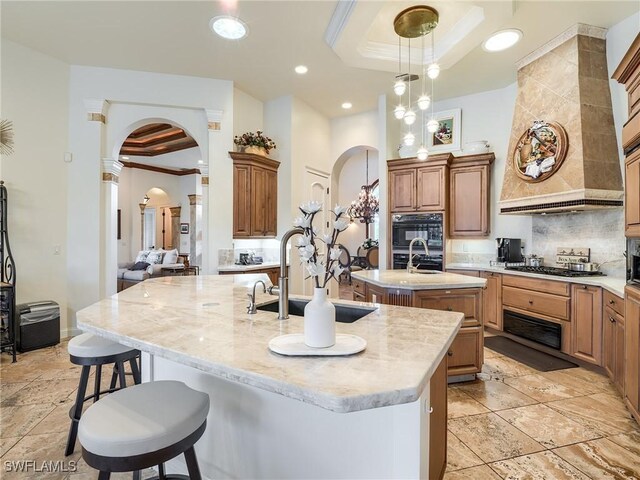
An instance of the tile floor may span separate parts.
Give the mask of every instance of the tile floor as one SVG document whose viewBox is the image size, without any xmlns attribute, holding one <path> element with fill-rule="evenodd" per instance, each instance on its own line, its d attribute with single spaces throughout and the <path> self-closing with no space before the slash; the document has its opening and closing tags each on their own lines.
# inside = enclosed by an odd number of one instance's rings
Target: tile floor
<svg viewBox="0 0 640 480">
<path fill-rule="evenodd" d="M 630 417 L 619 395 L 606 377 L 582 368 L 542 373 L 486 349 L 484 370 L 476 381 L 449 387 L 449 419 L 447 480 L 462 479 L 594 479 L 640 479 L 640 427 Z M 73 455 L 65 459 L 64 450 L 69 423 L 68 412 L 73 401 L 80 368 L 70 365 L 64 341 L 58 346 L 20 355 L 18 364 L 11 364 L 9 356 L 4 353 L 0 358 L 0 478 L 13 479 L 35 478 L 81 480 L 98 478 L 96 472 L 82 461 L 79 446 Z M 44 461 L 65 460 L 67 469 L 75 462 L 76 472 L 19 473 L 6 471 L 9 461 L 32 460 L 42 467 Z M 131 478 L 129 474 L 117 474 L 114 479 Z"/>
</svg>

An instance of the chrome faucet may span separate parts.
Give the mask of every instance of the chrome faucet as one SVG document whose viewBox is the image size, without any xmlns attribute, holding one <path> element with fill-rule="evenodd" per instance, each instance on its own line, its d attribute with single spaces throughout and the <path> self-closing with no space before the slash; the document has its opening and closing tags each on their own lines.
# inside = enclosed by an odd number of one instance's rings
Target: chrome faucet
<svg viewBox="0 0 640 480">
<path fill-rule="evenodd" d="M 253 286 L 252 293 L 247 293 L 249 300 L 249 304 L 247 307 L 247 314 L 257 314 L 256 299 L 256 286 L 261 283 L 263 287 L 263 293 L 266 293 L 267 289 L 266 288 L 266 284 L 261 280 L 257 280 Z"/>
<path fill-rule="evenodd" d="M 426 255 L 429 256 L 428 247 L 427 243 L 425 239 L 420 237 L 416 237 L 411 240 L 409 247 L 409 258 L 407 266 L 407 273 L 414 273 L 417 268 L 413 266 L 413 254 L 412 250 L 414 243 L 419 242 L 424 245 Z"/>
<path fill-rule="evenodd" d="M 278 287 L 273 286 L 268 289 L 270 294 L 279 296 L 279 309 L 278 320 L 284 320 L 289 318 L 289 303 L 288 305 L 289 289 L 286 252 L 287 244 L 291 237 L 304 234 L 304 228 L 296 227 L 283 234 L 280 247 L 280 275 L 278 281 Z"/>
</svg>

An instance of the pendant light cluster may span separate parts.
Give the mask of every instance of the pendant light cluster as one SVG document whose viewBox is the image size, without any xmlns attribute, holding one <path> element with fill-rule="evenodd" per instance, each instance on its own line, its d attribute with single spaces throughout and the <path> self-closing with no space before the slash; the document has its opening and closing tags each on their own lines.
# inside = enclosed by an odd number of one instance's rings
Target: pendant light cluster
<svg viewBox="0 0 640 480">
<path fill-rule="evenodd" d="M 428 156 L 425 139 L 425 126 L 430 133 L 434 133 L 438 127 L 438 122 L 434 118 L 433 106 L 434 102 L 434 80 L 439 76 L 440 67 L 435 61 L 433 31 L 439 22 L 439 13 L 430 6 L 413 6 L 400 12 L 394 20 L 394 29 L 399 39 L 398 68 L 399 72 L 395 79 L 394 92 L 399 98 L 399 103 L 394 109 L 394 116 L 408 127 L 403 136 L 403 144 L 407 146 L 414 146 L 416 139 L 412 127 L 416 122 L 418 115 L 421 116 L 421 126 L 420 130 L 421 144 L 417 151 L 417 157 L 421 160 L 426 160 Z M 421 77 L 411 72 L 411 38 L 420 38 L 421 42 L 422 73 Z M 407 73 L 402 72 L 402 38 L 408 38 L 407 59 Z M 421 91 L 414 105 L 412 101 L 411 82 L 421 79 Z M 425 61 L 425 37 L 431 32 L 431 62 L 427 65 Z M 430 94 L 427 93 L 427 76 L 431 81 L 431 89 Z M 430 120 L 425 123 L 426 116 L 430 106 L 431 108 Z"/>
<path fill-rule="evenodd" d="M 368 150 L 366 150 L 366 184 L 362 186 L 357 200 L 352 201 L 347 213 L 353 219 L 359 219 L 361 223 L 365 223 L 367 226 L 373 222 L 379 211 L 379 199 L 372 193 L 375 185 L 369 184 L 368 177 Z"/>
</svg>

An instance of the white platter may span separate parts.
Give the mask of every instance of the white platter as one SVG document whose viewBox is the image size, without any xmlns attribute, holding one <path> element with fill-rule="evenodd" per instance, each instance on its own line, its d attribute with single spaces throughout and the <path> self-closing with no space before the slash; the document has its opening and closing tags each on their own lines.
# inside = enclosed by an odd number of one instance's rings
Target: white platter
<svg viewBox="0 0 640 480">
<path fill-rule="evenodd" d="M 349 334 L 336 334 L 336 342 L 333 346 L 325 348 L 315 348 L 307 346 L 304 342 L 304 334 L 298 333 L 296 334 L 289 334 L 276 337 L 270 340 L 268 345 L 270 350 L 281 355 L 292 356 L 343 356 L 355 354 L 362 351 L 366 348 L 367 342 L 361 337 Z"/>
</svg>

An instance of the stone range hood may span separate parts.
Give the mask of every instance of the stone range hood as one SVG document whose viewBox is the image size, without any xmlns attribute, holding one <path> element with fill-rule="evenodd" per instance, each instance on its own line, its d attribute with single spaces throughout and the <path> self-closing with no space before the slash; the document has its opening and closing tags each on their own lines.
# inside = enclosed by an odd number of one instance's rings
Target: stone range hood
<svg viewBox="0 0 640 480">
<path fill-rule="evenodd" d="M 623 185 L 613 117 L 605 48 L 605 29 L 578 24 L 520 61 L 518 65 L 518 89 L 499 208 L 501 214 L 556 213 L 617 207 L 623 206 Z M 520 137 L 537 120 L 560 123 L 568 135 L 568 151 L 564 161 L 553 175 L 537 183 L 524 181 L 516 174 L 513 162 L 514 152 Z"/>
</svg>

